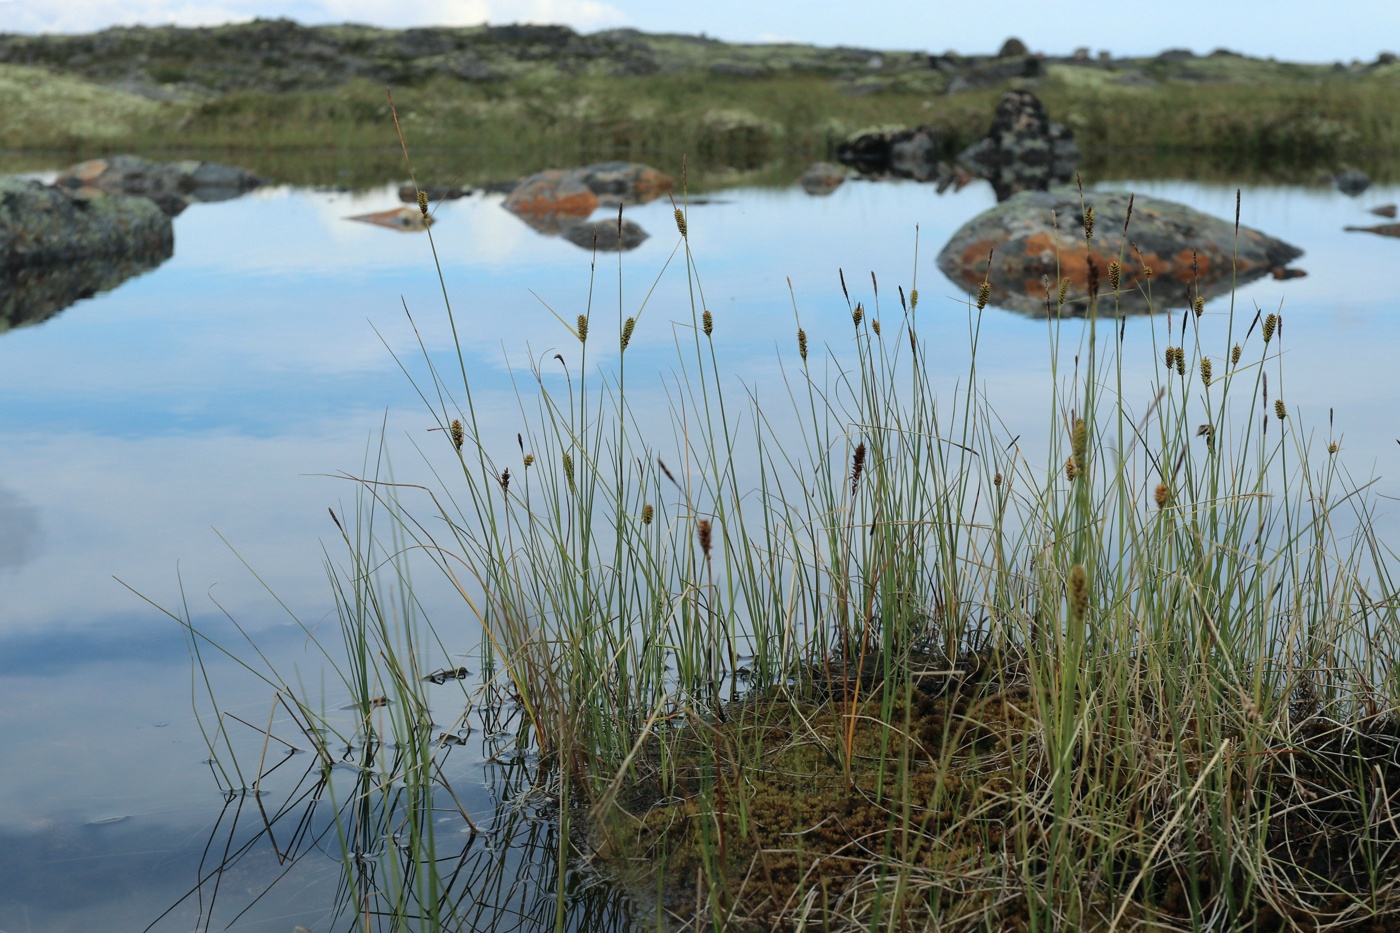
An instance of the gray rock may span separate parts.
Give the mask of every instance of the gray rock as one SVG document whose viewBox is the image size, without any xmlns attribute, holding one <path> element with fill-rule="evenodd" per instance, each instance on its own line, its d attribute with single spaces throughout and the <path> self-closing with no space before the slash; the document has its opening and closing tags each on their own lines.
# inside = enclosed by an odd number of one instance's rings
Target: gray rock
<svg viewBox="0 0 1400 933">
<path fill-rule="evenodd" d="M 957 161 L 971 172 L 991 181 L 999 201 L 1021 191 L 1045 189 L 1072 180 L 1079 152 L 1071 132 L 1064 126 L 1050 121 L 1042 105 L 1030 91 L 1014 89 L 1005 92 L 998 103 L 992 125 L 985 137 L 959 154 Z"/>
<path fill-rule="evenodd" d="M 152 200 L 171 216 L 178 214 L 191 203 L 229 200 L 263 184 L 263 179 L 240 168 L 211 162 L 187 161 L 172 163 L 153 162 L 133 155 L 120 155 L 76 164 L 65 170 L 55 181 L 56 186 L 87 196 L 119 194 L 144 196 Z"/>
<path fill-rule="evenodd" d="M 582 223 L 566 227 L 560 236 L 583 249 L 596 249 L 601 252 L 616 252 L 634 249 L 647 239 L 649 234 L 635 222 L 627 219 L 622 219 L 620 232 L 617 219 L 605 221 Z"/>
<path fill-rule="evenodd" d="M 999 58 L 1026 56 L 1029 52 L 1025 44 L 1020 39 L 1013 37 L 1009 37 L 1003 44 L 997 54 Z"/>
<path fill-rule="evenodd" d="M 939 177 L 939 159 L 947 144 L 934 126 L 921 126 L 910 129 L 884 130 L 862 133 L 836 146 L 835 157 L 838 162 L 854 168 L 863 175 L 890 176 L 929 182 Z"/>
<path fill-rule="evenodd" d="M 798 181 L 805 192 L 812 195 L 821 196 L 829 195 L 842 185 L 845 179 L 845 171 L 841 166 L 826 162 L 818 162 L 811 165 L 803 172 Z"/>
<path fill-rule="evenodd" d="M 1364 173 L 1355 169 L 1349 169 L 1334 176 L 1333 182 L 1338 191 L 1353 197 L 1359 195 L 1368 189 L 1372 183 L 1371 179 Z"/>
<path fill-rule="evenodd" d="M 1062 313 L 1081 316 L 1087 310 L 1091 263 L 1098 281 L 1100 314 L 1114 315 L 1116 302 L 1108 280 L 1108 265 L 1123 255 L 1117 313 L 1134 314 L 1150 310 L 1145 292 L 1147 267 L 1151 269 L 1152 308 L 1158 311 L 1183 307 L 1198 295 L 1207 299 L 1265 275 L 1283 269 L 1303 253 L 1298 248 L 1241 225 L 1236 239 L 1234 224 L 1176 203 L 1142 196 L 1136 197 L 1126 241 L 1123 228 L 1130 196 L 1124 192 L 1085 191 L 1084 202 L 1095 209 L 1096 219 L 1092 248 L 1086 248 L 1079 191 L 1064 188 L 1045 192 L 1023 191 L 963 225 L 943 248 L 936 260 L 941 270 L 962 290 L 974 296 L 985 279 L 991 285 L 990 304 L 1029 315 L 1046 315 L 1048 286 L 1050 310 L 1057 308 L 1057 275 L 1070 278 L 1069 300 Z"/>
<path fill-rule="evenodd" d="M 46 186 L 37 181 L 5 176 L 0 177 L 0 270 L 71 262 L 99 257 L 144 256 L 170 257 L 173 250 L 173 230 L 169 217 L 145 197 L 75 197 L 55 186 Z"/>
</svg>

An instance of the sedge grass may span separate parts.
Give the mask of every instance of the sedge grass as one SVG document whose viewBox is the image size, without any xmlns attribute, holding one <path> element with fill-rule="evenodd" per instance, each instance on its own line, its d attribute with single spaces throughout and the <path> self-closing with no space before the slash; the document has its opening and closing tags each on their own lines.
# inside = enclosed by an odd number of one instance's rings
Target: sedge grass
<svg viewBox="0 0 1400 933">
<path fill-rule="evenodd" d="M 796 314 L 781 404 L 731 388 L 711 338 L 729 322 L 710 313 L 681 203 L 675 253 L 658 275 L 684 276 L 691 304 L 673 331 L 677 364 L 664 388 L 671 424 L 659 425 L 631 401 L 655 390 L 629 367 L 627 334 L 662 325 L 647 304 L 559 317 L 579 355 L 537 362 L 519 396 L 516 449 L 504 451 L 488 436 L 464 362 L 451 376 L 424 360 L 415 381 L 445 449 L 421 452 L 435 468 L 436 489 L 399 487 L 367 471 L 359 522 L 343 529 L 348 564 L 331 563 L 349 658 L 341 672 L 370 724 L 384 695 L 409 755 L 384 786 L 411 825 L 443 791 L 433 762 L 446 746 L 424 738 L 419 649 L 391 620 L 420 617 L 412 590 L 425 569 L 448 580 L 485 633 L 481 661 L 491 684 L 513 697 L 540 765 L 536 778 L 559 803 L 555 929 L 566 925 L 564 871 L 585 826 L 593 857 L 655 908 L 658 925 L 697 929 L 1346 929 L 1396 921 L 1400 713 L 1395 590 L 1387 550 L 1371 531 L 1371 506 L 1336 454 L 1298 426 L 1287 403 L 1281 316 L 1232 310 L 1222 319 L 1158 313 L 1150 347 L 1126 343 L 1113 284 L 1095 296 L 1046 294 L 1051 379 L 1041 400 L 1050 431 L 1023 445 L 990 408 L 977 367 L 984 300 L 965 308 L 973 361 L 956 394 L 942 394 L 916 287 L 847 289 L 854 354 L 837 353 Z M 413 858 L 399 903 L 450 902 L 452 882 L 435 875 L 430 826 L 406 836 Z M 341 829 L 347 866 L 400 816 Z M 1127 387 L 1132 353 L 1163 362 L 1150 389 Z M 614 341 L 605 372 L 590 363 L 597 340 Z M 1058 310 L 1087 297 L 1091 313 L 1072 322 Z"/>
</svg>

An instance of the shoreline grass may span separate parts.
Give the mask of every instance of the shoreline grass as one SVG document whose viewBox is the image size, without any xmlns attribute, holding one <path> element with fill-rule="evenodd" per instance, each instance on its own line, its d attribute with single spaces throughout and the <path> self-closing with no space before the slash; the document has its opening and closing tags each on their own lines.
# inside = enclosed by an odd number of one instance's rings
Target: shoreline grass
<svg viewBox="0 0 1400 933">
<path fill-rule="evenodd" d="M 452 744 L 420 727 L 429 704 L 420 687 L 433 629 L 401 649 L 419 574 L 440 573 L 483 629 L 482 676 L 519 711 L 522 744 L 539 756 L 538 785 L 558 804 L 556 930 L 566 926 L 565 866 L 593 856 L 654 910 L 657 929 L 1368 929 L 1400 918 L 1400 669 L 1400 631 L 1390 551 L 1371 534 L 1365 491 L 1287 405 L 1283 318 L 1234 310 L 1219 322 L 1181 311 L 1155 315 L 1150 350 L 1124 344 L 1111 272 L 1083 320 L 1060 317 L 1066 298 L 1047 283 L 1046 345 L 1053 376 L 1038 404 L 1051 425 L 1046 440 L 1022 445 L 987 403 L 978 370 L 986 295 L 965 306 L 973 359 L 956 392 L 941 395 L 915 277 L 893 290 L 842 288 L 851 323 L 847 336 L 808 333 L 797 306 L 780 401 L 733 389 L 710 340 L 715 329 L 742 326 L 709 310 L 682 202 L 675 253 L 659 275 L 685 276 L 690 308 L 596 307 L 559 319 L 578 348 L 561 381 L 537 363 L 519 397 L 517 445 L 503 448 L 480 420 L 464 356 L 453 373 L 403 361 L 436 425 L 435 489 L 397 487 L 379 466 L 364 471 L 358 516 L 340 521 L 347 563 L 330 560 L 350 662 L 342 670 L 368 725 L 387 696 L 395 725 L 376 741 L 406 743 L 407 766 L 384 785 L 408 796 L 400 818 L 420 826 L 447 789 L 431 765 Z M 676 368 L 664 386 L 671 422 L 644 419 L 629 400 L 658 390 L 628 366 L 629 337 L 674 317 Z M 416 898 L 443 902 L 428 834 L 409 838 Z M 1151 353 L 1158 376 L 1150 390 L 1123 381 L 1127 353 Z M 591 856 L 575 850 L 580 826 L 592 834 Z M 434 915 L 422 929 L 450 928 L 450 915 Z M 853 339 L 851 356 L 828 348 Z"/>
</svg>

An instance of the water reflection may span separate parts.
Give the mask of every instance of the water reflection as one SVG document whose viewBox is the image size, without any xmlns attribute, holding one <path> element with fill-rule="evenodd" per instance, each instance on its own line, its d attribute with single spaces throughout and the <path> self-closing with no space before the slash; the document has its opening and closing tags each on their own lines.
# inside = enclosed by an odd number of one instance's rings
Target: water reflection
<svg viewBox="0 0 1400 933">
<path fill-rule="evenodd" d="M 96 257 L 57 264 L 0 270 L 0 333 L 16 328 L 42 323 L 79 301 L 113 289 L 130 279 L 155 269 L 173 255 L 173 246 L 158 252 L 110 257 Z"/>
<path fill-rule="evenodd" d="M 0 572 L 23 565 L 35 557 L 42 544 L 42 536 L 38 510 L 33 504 L 26 501 L 13 491 L 0 486 Z"/>
</svg>

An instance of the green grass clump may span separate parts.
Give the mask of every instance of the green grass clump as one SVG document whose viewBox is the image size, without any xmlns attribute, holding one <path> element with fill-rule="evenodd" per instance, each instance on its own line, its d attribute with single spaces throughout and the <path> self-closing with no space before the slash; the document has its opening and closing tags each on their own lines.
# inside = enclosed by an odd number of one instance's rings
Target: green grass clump
<svg viewBox="0 0 1400 933">
<path fill-rule="evenodd" d="M 634 367 L 635 335 L 661 325 L 649 304 L 559 317 L 571 349 L 536 364 L 520 399 L 515 444 L 497 444 L 460 350 L 450 375 L 425 360 L 418 387 L 435 423 L 434 489 L 396 487 L 381 469 L 366 470 L 359 521 L 343 523 L 346 559 L 331 562 L 349 658 L 345 681 L 371 724 L 385 695 L 408 763 L 389 780 L 406 820 L 423 822 L 448 789 L 432 764 L 454 743 L 430 735 L 422 684 L 430 634 L 407 640 L 391 621 L 422 618 L 414 592 L 426 569 L 449 584 L 485 634 L 481 660 L 492 691 L 519 712 L 521 746 L 539 756 L 538 785 L 558 806 L 558 866 L 591 854 L 676 929 L 1365 929 L 1400 918 L 1400 759 L 1400 624 L 1389 558 L 1329 436 L 1325 451 L 1285 401 L 1284 328 L 1278 314 L 1158 315 L 1147 336 L 1118 316 L 1119 295 L 1106 283 L 1081 321 L 1047 293 L 1046 344 L 1052 374 L 1037 406 L 1049 431 L 1026 441 L 989 407 L 979 369 L 985 296 L 965 307 L 971 362 L 956 391 L 941 394 L 936 349 L 948 316 L 921 309 L 916 279 L 895 292 L 843 293 L 850 324 L 818 335 L 796 309 L 782 396 L 733 395 L 712 339 L 739 323 L 709 310 L 681 208 L 675 252 L 662 273 L 686 277 L 690 307 L 669 310 L 678 358 L 666 391 L 669 425 L 639 405 L 657 392 Z M 454 903 L 425 833 L 410 839 L 405 902 Z M 563 928 L 568 890 L 559 870 L 554 926 Z M 1158 373 L 1150 388 L 1132 374 L 1137 353 Z M 435 908 L 431 928 L 451 928 L 451 910 Z M 403 825 L 391 815 L 359 826 Z"/>
</svg>

